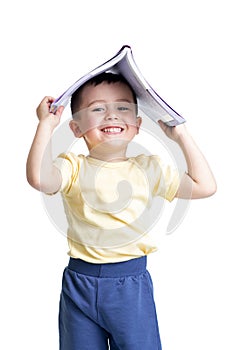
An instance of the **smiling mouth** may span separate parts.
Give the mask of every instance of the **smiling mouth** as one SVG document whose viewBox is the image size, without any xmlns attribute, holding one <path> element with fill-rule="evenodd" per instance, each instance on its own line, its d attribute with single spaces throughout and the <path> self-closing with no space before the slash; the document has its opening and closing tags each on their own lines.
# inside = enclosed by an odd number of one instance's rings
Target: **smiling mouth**
<svg viewBox="0 0 233 350">
<path fill-rule="evenodd" d="M 107 134 L 119 134 L 123 132 L 124 130 L 124 128 L 120 127 L 116 127 L 117 126 L 113 127 L 106 127 L 100 130 L 103 132 Z"/>
</svg>

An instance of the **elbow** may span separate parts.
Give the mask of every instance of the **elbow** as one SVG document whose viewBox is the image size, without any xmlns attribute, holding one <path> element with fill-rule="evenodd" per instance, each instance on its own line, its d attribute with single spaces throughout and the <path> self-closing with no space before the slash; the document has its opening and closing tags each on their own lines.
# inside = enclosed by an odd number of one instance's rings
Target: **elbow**
<svg viewBox="0 0 233 350">
<path fill-rule="evenodd" d="M 26 177 L 27 181 L 31 187 L 32 186 L 35 189 L 39 191 L 40 191 L 41 187 L 40 174 L 39 176 L 36 172 L 32 171 L 31 170 L 29 167 L 26 167 Z"/>
<path fill-rule="evenodd" d="M 217 192 L 217 184 L 214 178 L 211 179 L 213 180 L 209 183 L 208 188 L 209 192 L 209 196 L 207 197 L 209 197 L 213 195 Z"/>
<path fill-rule="evenodd" d="M 209 196 L 208 197 L 212 196 L 213 195 L 217 192 L 217 186 L 216 182 L 210 187 L 209 192 Z"/>
<path fill-rule="evenodd" d="M 26 175 L 27 181 L 31 187 L 32 186 L 35 189 L 39 191 L 41 190 L 41 185 L 39 179 L 35 177 L 30 175 L 31 174 L 28 174 Z"/>
<path fill-rule="evenodd" d="M 217 189 L 217 185 L 215 181 L 214 181 L 210 183 L 201 184 L 193 183 L 192 189 L 191 192 L 191 199 L 200 199 L 207 198 L 212 196 L 216 193 Z"/>
<path fill-rule="evenodd" d="M 58 192 L 60 188 L 61 184 L 60 171 L 58 174 L 58 178 L 55 177 L 55 178 L 51 175 L 46 175 L 46 178 L 43 179 L 42 180 L 40 175 L 35 173 L 31 173 L 30 171 L 26 173 L 26 177 L 29 184 L 35 189 L 41 192 L 48 194 L 54 194 Z"/>
<path fill-rule="evenodd" d="M 41 184 L 40 183 L 41 181 L 40 176 L 40 172 L 35 170 L 33 166 L 31 165 L 29 161 L 27 161 L 26 166 L 26 177 L 27 181 L 31 187 L 32 186 L 35 189 L 39 191 L 40 191 Z"/>
<path fill-rule="evenodd" d="M 208 186 L 205 186 L 204 190 L 203 188 L 202 198 L 205 198 L 213 196 L 216 192 L 217 190 L 217 186 L 216 182 L 211 183 L 213 184 L 208 184 Z"/>
</svg>

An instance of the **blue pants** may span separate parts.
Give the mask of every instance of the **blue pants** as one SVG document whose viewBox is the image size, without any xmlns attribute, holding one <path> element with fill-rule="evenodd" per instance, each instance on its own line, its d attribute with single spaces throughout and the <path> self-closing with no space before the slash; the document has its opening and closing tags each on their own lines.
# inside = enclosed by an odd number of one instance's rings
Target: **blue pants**
<svg viewBox="0 0 233 350">
<path fill-rule="evenodd" d="M 91 264 L 78 259 L 71 258 L 68 266 L 64 271 L 60 304 L 59 320 L 60 342 L 60 350 L 106 350 L 110 348 L 112 350 L 161 350 L 161 346 L 158 326 L 155 305 L 153 297 L 153 288 L 151 278 L 149 273 L 146 269 L 146 257 L 144 257 L 119 263 L 99 264 Z"/>
</svg>

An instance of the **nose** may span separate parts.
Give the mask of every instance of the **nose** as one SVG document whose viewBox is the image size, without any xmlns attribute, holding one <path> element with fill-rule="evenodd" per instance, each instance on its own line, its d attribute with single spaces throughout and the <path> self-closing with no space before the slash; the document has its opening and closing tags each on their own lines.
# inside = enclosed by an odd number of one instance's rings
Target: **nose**
<svg viewBox="0 0 233 350">
<path fill-rule="evenodd" d="M 111 106 L 109 106 L 106 113 L 105 118 L 107 120 L 118 120 L 119 118 L 119 117 L 115 109 L 110 107 Z"/>
</svg>

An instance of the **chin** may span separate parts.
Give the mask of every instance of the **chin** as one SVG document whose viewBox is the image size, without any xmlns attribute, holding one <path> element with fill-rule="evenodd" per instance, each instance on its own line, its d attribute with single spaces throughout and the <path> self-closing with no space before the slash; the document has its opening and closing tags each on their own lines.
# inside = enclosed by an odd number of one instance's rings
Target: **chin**
<svg viewBox="0 0 233 350">
<path fill-rule="evenodd" d="M 105 145 L 109 147 L 118 147 L 116 148 L 123 147 L 123 148 L 127 147 L 130 141 L 128 140 L 117 138 L 119 139 L 114 139 L 107 141 L 104 142 Z"/>
</svg>

